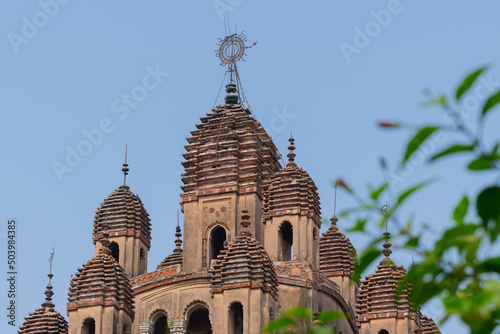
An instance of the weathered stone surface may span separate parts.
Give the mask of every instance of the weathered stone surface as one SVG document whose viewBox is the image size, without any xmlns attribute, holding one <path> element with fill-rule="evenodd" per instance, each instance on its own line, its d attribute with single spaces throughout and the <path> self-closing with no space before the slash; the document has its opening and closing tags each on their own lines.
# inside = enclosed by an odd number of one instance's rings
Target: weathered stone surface
<svg viewBox="0 0 500 334">
<path fill-rule="evenodd" d="M 336 226 L 337 218 L 333 216 L 332 220 L 332 224 L 326 232 L 322 233 L 322 237 L 320 237 L 319 255 L 320 259 L 320 271 L 329 277 L 336 276 L 345 276 L 350 277 L 354 271 L 356 262 L 356 251 L 350 241 Z"/>
<path fill-rule="evenodd" d="M 45 292 L 46 299 L 41 308 L 37 309 L 26 318 L 22 326 L 20 326 L 18 333 L 21 334 L 32 334 L 36 333 L 51 334 L 68 334 L 68 323 L 61 314 L 54 309 L 55 305 L 51 302 L 53 294 L 50 281 Z M 49 273 L 49 278 L 51 279 L 53 275 Z"/>
<path fill-rule="evenodd" d="M 133 236 L 141 239 L 148 248 L 150 247 L 151 233 L 151 225 L 149 215 L 146 211 L 139 197 L 133 193 L 127 185 L 122 185 L 106 198 L 96 212 L 94 220 L 93 239 L 94 245 L 100 238 L 103 224 L 107 223 L 113 236 L 125 235 L 126 236 Z"/>
<path fill-rule="evenodd" d="M 211 285 L 213 293 L 218 293 L 225 290 L 245 287 L 254 288 L 258 288 L 270 293 L 277 299 L 277 295 L 278 291 L 277 286 L 277 279 L 273 264 L 264 248 L 252 237 L 241 232 L 237 238 L 228 245 L 221 253 L 213 266 Z"/>
<path fill-rule="evenodd" d="M 276 147 L 262 126 L 251 116 L 251 112 L 240 104 L 230 105 L 218 105 L 212 112 L 201 118 L 201 124 L 196 124 L 197 130 L 191 131 L 192 137 L 187 138 L 189 144 L 185 146 L 187 152 L 183 154 L 185 160 L 182 164 L 186 170 L 182 175 L 183 186 L 182 203 L 196 200 L 199 195 L 213 194 L 236 191 L 235 185 L 245 183 L 246 187 L 254 186 L 255 191 L 260 192 L 261 184 L 281 168 Z"/>
<path fill-rule="evenodd" d="M 108 248 L 103 247 L 98 255 L 79 268 L 72 281 L 71 281 L 67 307 L 68 313 L 79 308 L 83 307 L 100 305 L 105 306 L 113 306 L 119 309 L 123 309 L 133 320 L 134 316 L 134 302 L 132 288 L 130 283 L 123 269 L 111 255 Z"/>
</svg>

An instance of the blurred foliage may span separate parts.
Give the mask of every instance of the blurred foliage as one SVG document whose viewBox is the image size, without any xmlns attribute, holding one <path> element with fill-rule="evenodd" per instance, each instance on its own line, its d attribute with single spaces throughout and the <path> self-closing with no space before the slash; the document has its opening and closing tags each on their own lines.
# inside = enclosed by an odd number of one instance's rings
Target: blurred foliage
<svg viewBox="0 0 500 334">
<path fill-rule="evenodd" d="M 333 311 L 324 311 L 316 315 L 314 322 L 313 320 L 313 314 L 310 309 L 303 307 L 296 307 L 283 312 L 279 318 L 271 322 L 263 331 L 263 333 L 278 333 L 282 334 L 295 333 L 326 334 L 337 334 L 337 330 L 332 324 L 333 321 L 347 317 L 344 313 Z"/>
<path fill-rule="evenodd" d="M 382 239 L 377 233 L 373 233 L 373 223 L 381 230 L 387 219 L 391 227 L 393 248 L 405 249 L 417 255 L 415 262 L 408 270 L 406 277 L 398 284 L 398 292 L 411 283 L 411 297 L 414 304 L 423 306 L 432 299 L 438 299 L 444 307 L 444 316 L 440 321 L 441 325 L 452 316 L 459 316 L 473 334 L 485 334 L 500 330 L 500 258 L 498 240 L 500 229 L 500 131 L 495 133 L 496 137 L 492 144 L 487 144 L 483 138 L 483 134 L 488 115 L 498 109 L 500 102 L 500 91 L 495 92 L 481 102 L 475 116 L 477 121 L 473 130 L 466 122 L 460 108 L 467 96 L 474 94 L 472 88 L 478 85 L 478 80 L 489 68 L 481 67 L 465 77 L 451 98 L 444 95 L 432 96 L 428 92 L 423 107 L 440 108 L 452 124 L 426 124 L 417 126 L 387 121 L 379 122 L 380 128 L 409 130 L 413 133 L 404 148 L 400 169 L 406 168 L 417 155 L 425 156 L 428 164 L 459 155 L 467 159 L 466 168 L 473 173 L 485 173 L 492 180 L 486 184 L 478 184 L 476 189 L 470 189 L 468 194 L 460 195 L 455 206 L 450 211 L 450 221 L 444 224 L 445 230 L 433 228 L 442 222 L 416 223 L 413 213 L 401 220 L 401 205 L 406 205 L 416 192 L 424 190 L 434 179 L 415 184 L 395 194 L 393 185 L 394 173 L 390 172 L 384 158 L 379 159 L 386 181 L 381 181 L 377 187 L 369 186 L 366 195 L 355 191 L 345 180 L 339 179 L 335 183 L 355 200 L 356 205 L 343 211 L 340 216 L 354 223 L 348 231 L 369 234 L 373 240 L 359 256 L 358 265 L 352 279 L 359 280 L 364 272 L 380 255 L 380 243 Z M 334 320 L 322 321 L 315 325 L 311 325 L 312 311 L 305 309 L 293 309 L 283 313 L 280 318 L 270 323 L 263 333 L 287 329 L 297 333 L 334 333 L 333 327 L 324 324 Z M 434 154 L 424 149 L 427 142 L 440 133 L 451 133 L 461 140 L 444 147 L 440 147 Z M 383 204 L 381 198 L 394 198 L 390 214 L 380 210 Z"/>
</svg>

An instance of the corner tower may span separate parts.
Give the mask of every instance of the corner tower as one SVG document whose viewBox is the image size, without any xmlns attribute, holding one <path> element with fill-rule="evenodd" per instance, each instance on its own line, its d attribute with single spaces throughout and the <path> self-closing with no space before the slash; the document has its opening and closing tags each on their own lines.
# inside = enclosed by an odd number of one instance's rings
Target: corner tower
<svg viewBox="0 0 500 334">
<path fill-rule="evenodd" d="M 291 150 L 288 155 L 289 161 L 285 168 L 281 170 L 270 180 L 264 185 L 264 219 L 266 236 L 264 245 L 273 261 L 288 261 L 297 260 L 309 263 L 315 268 L 319 268 L 319 232 L 321 224 L 320 219 L 320 206 L 319 197 L 315 183 L 306 171 L 298 167 L 295 161 L 295 149 L 293 135 L 289 140 L 290 144 L 287 149 Z"/>
<path fill-rule="evenodd" d="M 98 242 L 102 237 L 102 228 L 104 224 L 107 224 L 110 236 L 109 237 L 111 254 L 114 258 L 122 267 L 129 278 L 136 277 L 147 272 L 147 264 L 148 252 L 150 248 L 151 232 L 151 225 L 148 213 L 146 211 L 139 196 L 135 195 L 126 184 L 126 177 L 129 170 L 127 162 L 127 152 L 122 170 L 124 174 L 124 183 L 104 200 L 100 207 L 97 210 L 94 218 L 93 241 L 95 245 L 95 256 L 99 255 L 100 247 Z"/>
</svg>

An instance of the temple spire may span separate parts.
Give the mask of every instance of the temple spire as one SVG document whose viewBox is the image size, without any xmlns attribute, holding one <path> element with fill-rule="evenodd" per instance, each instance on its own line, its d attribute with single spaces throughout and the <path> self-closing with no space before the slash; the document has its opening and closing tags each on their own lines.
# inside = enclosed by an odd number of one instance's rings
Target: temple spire
<svg viewBox="0 0 500 334">
<path fill-rule="evenodd" d="M 336 205 L 337 187 L 337 180 L 334 185 L 334 212 L 332 218 L 330 220 L 332 223 L 332 228 L 333 226 L 336 230 L 337 229 L 336 224 L 338 222 L 338 218 L 336 216 Z"/>
<path fill-rule="evenodd" d="M 175 244 L 176 246 L 173 252 L 176 253 L 181 253 L 182 251 L 181 244 L 182 246 L 182 241 L 181 237 L 182 237 L 181 229 L 179 223 L 179 211 L 177 211 L 177 223 L 175 237 L 176 237 Z"/>
<path fill-rule="evenodd" d="M 294 138 L 292 134 L 291 133 L 289 140 L 290 144 L 287 148 L 291 151 L 287 154 L 288 159 L 289 157 L 289 163 L 288 161 L 287 167 L 290 166 L 296 166 L 296 163 L 294 162 L 296 154 L 295 155 L 294 151 L 296 147 L 294 145 Z"/>
<path fill-rule="evenodd" d="M 54 275 L 52 273 L 52 264 L 55 253 L 54 247 L 53 249 L 48 260 L 50 264 L 50 268 L 48 276 L 49 280 L 45 293 L 46 297 L 45 302 L 41 305 L 46 309 L 52 309 L 56 306 L 52 303 L 52 296 L 54 295 L 53 290 L 52 292 L 53 287 L 51 284 L 51 279 L 52 279 Z"/>
<path fill-rule="evenodd" d="M 243 228 L 243 231 L 239 234 L 242 234 L 247 236 L 251 236 L 251 233 L 248 227 L 251 225 L 249 218 L 250 218 L 249 210 L 245 208 L 242 211 L 241 222 L 242 223 L 240 223 Z"/>
<path fill-rule="evenodd" d="M 383 245 L 383 248 L 382 253 L 383 253 L 385 257 L 382 261 L 381 264 L 393 265 L 394 264 L 390 258 L 389 257 L 392 252 L 390 248 L 392 245 L 389 240 L 390 240 L 390 234 L 388 231 L 388 219 L 391 214 L 391 209 L 389 205 L 385 204 L 381 209 L 382 214 L 385 216 L 386 220 L 386 231 L 387 232 L 383 233 L 385 241 Z"/>
<path fill-rule="evenodd" d="M 101 234 L 102 236 L 100 240 L 102 246 L 100 250 L 99 249 L 99 254 L 106 255 L 111 255 L 112 253 L 111 249 L 109 247 L 110 243 L 109 238 L 110 234 L 108 230 L 108 218 L 106 214 L 106 220 L 104 224 L 102 226 L 102 230 Z"/>
<path fill-rule="evenodd" d="M 125 163 L 123 165 L 122 171 L 124 174 L 124 185 L 126 185 L 126 178 L 128 174 L 129 170 L 127 162 L 127 145 L 126 143 L 125 159 Z"/>
</svg>

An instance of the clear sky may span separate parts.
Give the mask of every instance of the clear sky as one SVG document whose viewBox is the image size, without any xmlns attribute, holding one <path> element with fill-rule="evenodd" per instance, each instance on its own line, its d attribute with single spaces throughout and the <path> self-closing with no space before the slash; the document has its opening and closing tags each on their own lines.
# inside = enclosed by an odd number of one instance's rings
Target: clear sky
<svg viewBox="0 0 500 334">
<path fill-rule="evenodd" d="M 127 143 L 130 172 L 127 184 L 140 196 L 152 220 L 152 246 L 149 256 L 149 271 L 172 251 L 181 182 L 183 145 L 200 118 L 212 109 L 225 71 L 215 56 L 217 38 L 225 37 L 223 15 L 227 11 L 232 26 L 245 31 L 249 44 L 258 41 L 239 66 L 243 86 L 256 117 L 271 134 L 278 148 L 285 155 L 291 131 L 296 139 L 296 162 L 310 173 L 319 189 L 324 217 L 331 217 L 334 208 L 331 181 L 340 176 L 359 189 L 383 179 L 377 161 L 384 155 L 393 169 L 398 163 L 408 132 L 382 132 L 375 126 L 378 119 L 392 119 L 412 123 L 444 121 L 439 111 L 419 109 L 424 87 L 437 92 L 450 92 L 466 72 L 486 63 L 493 68 L 483 79 L 482 92 L 500 87 L 499 1 L 470 1 L 286 1 L 224 0 L 208 1 L 97 1 L 57 0 L 25 1 L 5 0 L 0 3 L 0 107 L 2 115 L 0 126 L 0 206 L 2 254 L 2 277 L 7 273 L 5 254 L 7 218 L 18 219 L 18 317 L 25 316 L 43 303 L 50 250 L 56 247 L 53 282 L 56 308 L 65 316 L 70 275 L 93 256 L 92 225 L 95 210 L 108 195 L 122 183 L 121 165 Z M 463 161 L 451 159 L 426 169 L 417 161 L 394 186 L 398 191 L 432 175 L 440 175 L 439 181 L 418 196 L 404 210 L 415 213 L 418 220 L 430 222 L 439 229 L 449 224 L 450 208 L 465 191 L 473 192 L 487 179 L 464 173 Z M 458 321 L 452 320 L 442 327 L 444 333 L 466 333 Z M 486 136 L 498 134 L 499 114 L 490 116 Z M 392 256 L 398 264 L 409 265 L 412 255 L 395 250 Z M 434 301 L 423 312 L 438 319 L 442 308 Z M 2 310 L 0 325 L 1 333 L 15 333 L 17 329 L 8 326 Z M 337 209 L 345 209 L 352 204 L 345 194 L 339 193 Z M 0 305 L 3 311 L 8 301 L 3 278 Z M 366 240 L 356 235 L 348 235 L 359 250 Z M 128 103 L 122 97 L 135 92 L 137 100 Z M 67 158 L 70 151 L 82 152 L 84 156 Z M 92 145 L 84 144 L 89 135 L 94 134 Z M 344 230 L 351 222 L 340 221 L 338 225 Z M 440 146 L 455 140 L 449 135 Z M 151 72 L 156 80 L 144 79 Z M 470 116 L 467 122 L 474 123 L 476 117 Z"/>
</svg>

